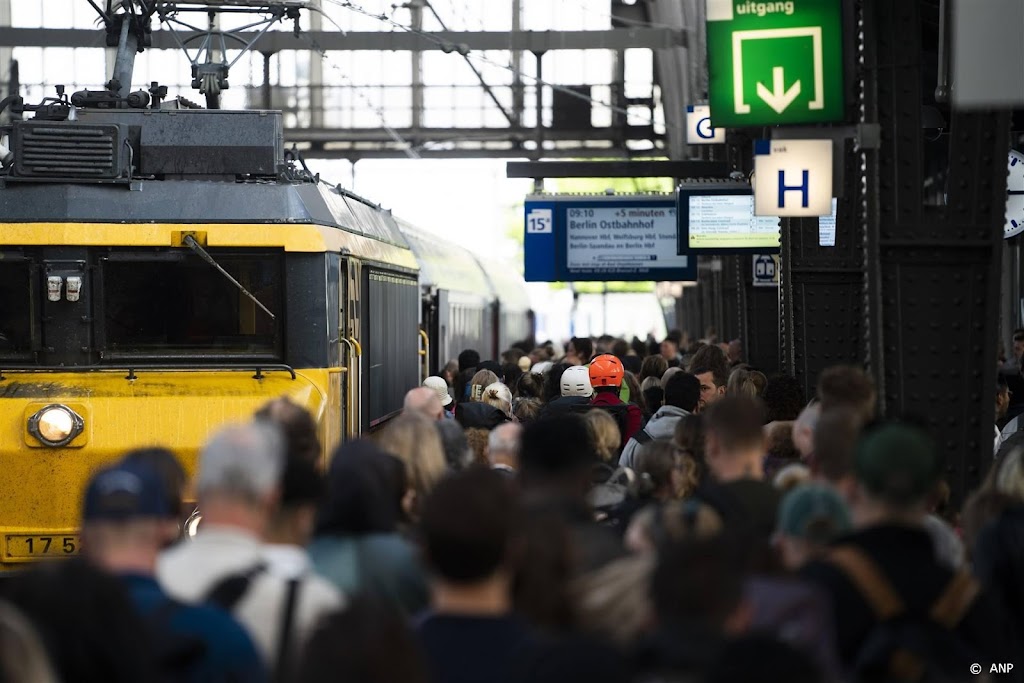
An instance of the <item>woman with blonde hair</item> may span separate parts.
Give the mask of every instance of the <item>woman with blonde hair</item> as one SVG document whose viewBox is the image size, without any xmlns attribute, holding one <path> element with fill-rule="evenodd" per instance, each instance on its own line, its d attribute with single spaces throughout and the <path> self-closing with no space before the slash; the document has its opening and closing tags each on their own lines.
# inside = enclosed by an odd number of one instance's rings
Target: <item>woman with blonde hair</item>
<svg viewBox="0 0 1024 683">
<path fill-rule="evenodd" d="M 484 393 L 485 389 L 494 384 L 499 382 L 498 376 L 492 371 L 484 369 L 475 373 L 470 381 L 469 398 L 470 401 L 481 401 Z"/>
<path fill-rule="evenodd" d="M 446 472 L 446 463 L 443 444 L 434 423 L 423 417 L 413 414 L 403 414 L 394 420 L 382 431 L 377 440 L 382 449 L 400 459 L 405 466 L 408 488 L 405 504 L 407 514 L 414 520 L 417 516 L 418 507 Z"/>
<path fill-rule="evenodd" d="M 621 436 L 619 428 L 614 418 L 606 410 L 596 409 L 585 412 L 584 417 L 596 454 L 601 462 L 613 466 L 617 463 L 621 444 Z"/>
<path fill-rule="evenodd" d="M 502 411 L 509 419 L 513 419 L 512 406 L 512 394 L 508 387 L 502 383 L 498 382 L 494 382 L 485 388 L 481 397 L 481 401 Z"/>
<path fill-rule="evenodd" d="M 638 453 L 636 460 L 636 472 L 641 482 L 641 495 L 659 502 L 666 502 L 670 500 L 686 498 L 695 491 L 699 482 L 694 461 L 680 450 L 673 442 L 665 440 L 655 440 L 643 446 Z"/>
<path fill-rule="evenodd" d="M 760 398 L 767 384 L 767 378 L 763 373 L 743 366 L 738 366 L 729 374 L 726 395 L 737 395 L 752 398 Z"/>
</svg>

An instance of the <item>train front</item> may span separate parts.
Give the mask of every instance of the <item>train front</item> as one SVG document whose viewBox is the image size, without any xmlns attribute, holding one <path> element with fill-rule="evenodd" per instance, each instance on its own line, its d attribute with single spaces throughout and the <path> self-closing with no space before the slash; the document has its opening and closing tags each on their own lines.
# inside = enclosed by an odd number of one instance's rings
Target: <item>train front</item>
<svg viewBox="0 0 1024 683">
<path fill-rule="evenodd" d="M 77 109 L 64 99 L 35 118 L 7 127 L 10 151 L 0 183 L 0 454 L 0 572 L 46 557 L 70 555 L 78 551 L 77 525 L 82 488 L 92 472 L 132 448 L 158 445 L 172 448 L 190 471 L 209 432 L 226 423 L 248 419 L 265 401 L 285 394 L 309 409 L 319 422 L 325 445 L 338 441 L 340 392 L 338 358 L 331 356 L 329 326 L 337 330 L 337 295 L 328 296 L 324 231 L 310 215 L 302 196 L 316 196 L 315 182 L 288 177 L 282 154 L 280 114 L 272 112 Z"/>
</svg>

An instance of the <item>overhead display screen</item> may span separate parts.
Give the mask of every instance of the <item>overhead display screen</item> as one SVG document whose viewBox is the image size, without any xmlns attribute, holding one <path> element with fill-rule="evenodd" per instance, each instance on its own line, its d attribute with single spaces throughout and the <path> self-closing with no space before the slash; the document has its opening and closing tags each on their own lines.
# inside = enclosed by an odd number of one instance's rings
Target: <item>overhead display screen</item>
<svg viewBox="0 0 1024 683">
<path fill-rule="evenodd" d="M 604 281 L 693 280 L 696 276 L 695 257 L 677 253 L 677 226 L 676 205 L 673 199 L 638 198 L 634 195 L 583 198 L 551 196 L 528 198 L 525 208 L 525 276 L 528 281 Z"/>
<path fill-rule="evenodd" d="M 680 189 L 678 195 L 679 229 L 677 244 L 680 252 L 700 251 L 706 253 L 772 253 L 780 250 L 780 221 L 778 217 L 755 216 L 753 212 L 753 197 L 748 189 Z"/>
</svg>

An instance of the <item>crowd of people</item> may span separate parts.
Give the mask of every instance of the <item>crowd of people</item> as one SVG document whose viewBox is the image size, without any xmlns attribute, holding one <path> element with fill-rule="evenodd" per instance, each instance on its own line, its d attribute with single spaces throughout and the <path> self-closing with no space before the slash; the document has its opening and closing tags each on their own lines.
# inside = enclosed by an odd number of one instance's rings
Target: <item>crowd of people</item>
<svg viewBox="0 0 1024 683">
<path fill-rule="evenodd" d="M 658 345 L 607 338 L 574 338 L 565 346 L 521 344 L 489 362 L 470 349 L 407 393 L 403 411 L 372 436 L 342 443 L 324 464 L 314 419 L 285 397 L 268 403 L 246 424 L 231 425 L 210 436 L 191 479 L 173 453 L 159 447 L 133 451 L 94 475 L 83 493 L 80 558 L 29 569 L 0 583 L 0 682 L 274 681 L 380 683 L 580 682 L 673 683 L 1019 680 L 1024 669 L 1024 445 L 1002 444 L 981 488 L 955 510 L 935 443 L 918 421 L 878 419 L 873 380 L 859 367 L 837 366 L 822 372 L 812 397 L 790 376 L 765 374 L 743 362 L 741 345 L 697 342 L 674 333 Z M 193 492 L 202 518 L 191 535 L 181 525 Z"/>
</svg>

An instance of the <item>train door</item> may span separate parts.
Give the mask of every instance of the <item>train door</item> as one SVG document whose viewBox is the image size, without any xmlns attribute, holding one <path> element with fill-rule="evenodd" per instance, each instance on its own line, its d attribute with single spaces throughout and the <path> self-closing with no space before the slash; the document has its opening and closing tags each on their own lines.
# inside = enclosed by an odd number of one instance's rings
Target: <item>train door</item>
<svg viewBox="0 0 1024 683">
<path fill-rule="evenodd" d="M 326 296 L 328 315 L 328 329 L 333 331 L 330 335 L 328 346 L 328 404 L 325 418 L 322 422 L 320 437 L 324 448 L 325 461 L 347 435 L 344 411 L 345 396 L 346 346 L 341 342 L 345 331 L 345 317 L 348 307 L 344 297 L 345 266 L 337 253 L 326 252 Z"/>
<path fill-rule="evenodd" d="M 437 295 L 424 290 L 421 294 L 421 310 L 420 327 L 421 335 L 424 335 L 423 348 L 427 353 L 423 359 L 424 367 L 424 377 L 432 374 L 438 367 L 438 358 L 441 351 L 440 346 L 441 342 L 437 334 L 438 320 Z"/>
<path fill-rule="evenodd" d="M 361 307 L 362 301 L 362 290 L 360 278 L 361 264 L 353 259 L 344 259 L 341 264 L 341 275 L 339 282 L 341 289 L 342 312 L 340 318 L 339 340 L 344 350 L 342 361 L 346 369 L 344 381 L 342 420 L 347 438 L 356 438 L 361 431 L 361 366 L 362 348 L 360 342 L 362 335 Z"/>
<path fill-rule="evenodd" d="M 436 311 L 436 326 L 432 331 L 432 340 L 433 348 L 436 349 L 434 371 L 440 371 L 447 362 L 455 357 L 450 342 L 450 331 L 452 327 L 451 318 L 451 310 L 448 291 L 439 289 L 434 296 Z"/>
<path fill-rule="evenodd" d="M 504 328 L 502 324 L 502 310 L 499 299 L 495 299 L 491 307 L 491 330 L 492 358 L 500 362 L 500 353 L 504 350 L 502 335 Z"/>
<path fill-rule="evenodd" d="M 496 351 L 498 343 L 495 335 L 496 331 L 495 320 L 495 308 L 494 304 L 490 302 L 485 302 L 480 309 L 481 323 L 480 327 L 481 341 L 479 348 L 482 358 L 490 354 L 489 360 L 497 360 L 498 356 Z"/>
</svg>

